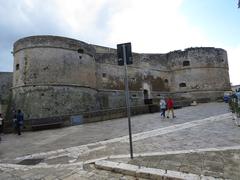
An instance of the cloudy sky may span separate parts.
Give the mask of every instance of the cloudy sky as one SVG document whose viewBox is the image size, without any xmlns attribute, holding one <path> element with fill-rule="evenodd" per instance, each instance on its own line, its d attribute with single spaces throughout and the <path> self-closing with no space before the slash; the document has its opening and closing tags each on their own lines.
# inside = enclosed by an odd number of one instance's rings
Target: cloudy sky
<svg viewBox="0 0 240 180">
<path fill-rule="evenodd" d="M 20 38 L 35 35 L 55 35 L 64 36 L 84 41 L 88 43 L 96 44 L 115 48 L 117 43 L 132 42 L 132 47 L 134 52 L 154 53 L 164 53 L 179 49 L 184 49 L 190 47 L 201 47 L 208 46 L 227 49 L 230 72 L 230 78 L 233 85 L 240 84 L 240 11 L 237 7 L 238 0 L 0 0 L 0 71 L 12 71 L 13 67 L 13 58 L 11 53 L 13 43 Z"/>
</svg>

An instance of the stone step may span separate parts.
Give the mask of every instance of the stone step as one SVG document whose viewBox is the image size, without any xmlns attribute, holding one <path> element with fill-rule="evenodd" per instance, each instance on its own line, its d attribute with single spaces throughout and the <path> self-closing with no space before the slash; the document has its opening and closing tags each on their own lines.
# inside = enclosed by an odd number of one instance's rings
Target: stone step
<svg viewBox="0 0 240 180">
<path fill-rule="evenodd" d="M 139 166 L 123 163 L 101 160 L 95 162 L 95 166 L 97 169 L 101 169 L 118 173 L 140 178 L 153 179 L 163 179 L 168 180 L 166 179 L 183 180 L 195 180 L 206 179 L 211 180 L 215 179 L 214 177 L 206 176 L 201 175 L 201 176 L 194 174 L 175 171 L 165 170 L 152 168 L 148 168 L 141 166 Z"/>
</svg>

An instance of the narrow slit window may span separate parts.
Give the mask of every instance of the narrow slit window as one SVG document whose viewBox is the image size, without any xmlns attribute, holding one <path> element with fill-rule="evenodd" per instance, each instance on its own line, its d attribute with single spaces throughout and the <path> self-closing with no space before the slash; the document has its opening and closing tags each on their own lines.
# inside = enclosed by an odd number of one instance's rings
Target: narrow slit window
<svg viewBox="0 0 240 180">
<path fill-rule="evenodd" d="M 19 70 L 20 66 L 19 64 L 16 64 L 16 70 Z"/>
<path fill-rule="evenodd" d="M 102 73 L 102 77 L 106 78 L 104 77 L 106 77 L 106 73 Z"/>
</svg>

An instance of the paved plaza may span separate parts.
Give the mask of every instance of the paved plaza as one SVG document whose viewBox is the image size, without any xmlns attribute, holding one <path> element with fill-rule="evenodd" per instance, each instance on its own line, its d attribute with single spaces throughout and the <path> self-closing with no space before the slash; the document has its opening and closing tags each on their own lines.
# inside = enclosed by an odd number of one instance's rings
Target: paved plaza
<svg viewBox="0 0 240 180">
<path fill-rule="evenodd" d="M 119 161 L 132 164 L 157 168 L 167 167 L 168 170 L 180 170 L 175 168 L 171 167 L 174 163 L 179 165 L 176 154 L 186 154 L 200 152 L 204 153 L 209 152 L 215 152 L 216 156 L 230 153 L 227 163 L 223 163 L 228 169 L 218 168 L 219 171 L 209 170 L 203 175 L 214 177 L 219 177 L 224 178 L 229 176 L 232 179 L 237 179 L 238 174 L 232 169 L 231 163 L 234 163 L 235 168 L 240 168 L 240 158 L 239 154 L 240 146 L 240 128 L 235 125 L 229 112 L 227 103 L 207 103 L 175 110 L 177 118 L 171 119 L 162 119 L 159 113 L 141 115 L 132 117 L 133 142 L 133 146 L 135 161 L 130 161 L 129 156 L 129 148 L 127 118 L 118 119 L 58 129 L 32 132 L 25 132 L 21 137 L 14 134 L 7 134 L 2 137 L 3 140 L 0 145 L 0 179 L 135 179 L 135 177 L 121 173 L 115 173 L 108 171 L 96 169 L 92 163 L 101 160 Z M 169 166 L 151 164 L 151 157 L 158 156 L 162 160 L 164 155 L 176 156 L 175 161 Z M 197 175 L 196 171 L 186 170 L 184 170 Z M 148 157 L 144 161 L 139 157 Z M 208 163 L 217 164 L 214 160 Z M 213 159 L 212 155 L 205 155 Z M 191 155 L 186 157 L 194 159 Z M 208 166 L 204 168 L 208 169 Z"/>
</svg>

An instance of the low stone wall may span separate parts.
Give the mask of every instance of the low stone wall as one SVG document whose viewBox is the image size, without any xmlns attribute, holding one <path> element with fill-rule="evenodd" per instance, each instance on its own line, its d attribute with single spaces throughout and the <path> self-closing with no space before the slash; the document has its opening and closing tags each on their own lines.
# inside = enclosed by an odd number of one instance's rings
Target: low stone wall
<svg viewBox="0 0 240 180">
<path fill-rule="evenodd" d="M 127 112 L 125 107 L 121 108 L 118 108 L 101 110 L 97 111 L 83 112 L 78 114 L 70 115 L 58 116 L 45 118 L 33 119 L 25 120 L 24 122 L 24 126 L 23 131 L 35 130 L 44 129 L 55 128 L 67 126 L 76 125 L 95 122 L 108 120 L 120 118 L 125 117 L 127 116 Z M 131 107 L 131 115 L 136 115 L 141 114 L 158 112 L 159 110 L 159 106 L 155 104 L 150 104 L 152 105 L 137 106 Z M 13 122 L 8 121 L 6 125 L 8 128 L 5 129 L 5 132 L 12 132 L 14 127 Z M 48 121 L 50 123 L 49 125 L 39 126 L 36 125 L 36 121 L 39 121 L 39 123 Z M 59 124 L 54 124 L 55 120 L 57 122 L 61 121 L 63 123 Z M 34 127 L 33 123 L 34 121 L 35 125 Z"/>
</svg>

